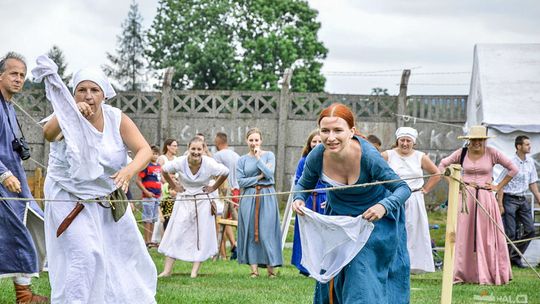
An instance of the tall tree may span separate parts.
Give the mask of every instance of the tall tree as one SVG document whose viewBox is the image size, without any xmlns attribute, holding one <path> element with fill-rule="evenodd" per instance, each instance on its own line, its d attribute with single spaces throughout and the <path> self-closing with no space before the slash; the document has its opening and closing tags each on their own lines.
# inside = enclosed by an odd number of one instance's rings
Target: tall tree
<svg viewBox="0 0 540 304">
<path fill-rule="evenodd" d="M 70 74 L 66 74 L 67 65 L 63 51 L 56 45 L 52 45 L 54 46 L 48 51 L 47 55 L 58 67 L 58 74 L 61 78 L 63 82 L 67 84 L 70 80 L 72 75 Z"/>
<path fill-rule="evenodd" d="M 149 48 L 147 52 L 151 65 L 156 68 L 175 67 L 176 72 L 172 80 L 176 88 L 216 89 L 278 90 L 278 81 L 286 69 L 294 64 L 296 68 L 292 78 L 291 89 L 295 91 L 320 91 L 324 89 L 325 79 L 320 70 L 327 51 L 322 42 L 318 41 L 317 34 L 321 24 L 316 21 L 317 12 L 309 7 L 307 1 L 299 0 L 286 0 L 276 1 L 254 0 L 160 0 L 157 14 L 148 33 Z"/>
<path fill-rule="evenodd" d="M 106 74 L 116 80 L 122 89 L 131 90 L 141 90 L 144 86 L 142 79 L 145 74 L 145 62 L 144 54 L 145 40 L 142 28 L 142 22 L 143 18 L 139 12 L 138 5 L 134 0 L 130 6 L 127 18 L 122 24 L 122 34 L 117 37 L 118 46 L 116 50 L 117 56 L 107 52 L 107 57 L 111 64 L 103 66 Z"/>
</svg>

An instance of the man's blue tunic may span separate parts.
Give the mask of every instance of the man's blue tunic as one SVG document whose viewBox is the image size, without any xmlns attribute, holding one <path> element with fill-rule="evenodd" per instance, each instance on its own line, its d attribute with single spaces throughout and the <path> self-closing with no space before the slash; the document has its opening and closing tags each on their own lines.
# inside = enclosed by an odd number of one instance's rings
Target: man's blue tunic
<svg viewBox="0 0 540 304">
<path fill-rule="evenodd" d="M 14 138 L 8 121 L 10 121 L 16 136 L 20 138 L 20 131 L 16 122 L 15 111 L 11 102 L 5 102 L 7 113 L 6 112 L 4 106 L 0 104 L 0 175 L 10 170 L 19 180 L 21 184 L 22 193 L 12 193 L 0 183 L 0 197 L 15 198 L 28 198 L 28 200 L 21 201 L 5 200 L 0 200 L 0 277 L 8 277 L 17 275 L 30 276 L 37 276 L 39 265 L 37 252 L 31 234 L 25 225 L 28 217 L 28 213 L 31 212 L 38 217 L 43 218 L 43 212 L 33 199 L 31 192 L 28 185 L 21 159 L 17 153 L 12 149 L 12 142 Z M 5 103 L 1 99 L 0 103 Z"/>
</svg>

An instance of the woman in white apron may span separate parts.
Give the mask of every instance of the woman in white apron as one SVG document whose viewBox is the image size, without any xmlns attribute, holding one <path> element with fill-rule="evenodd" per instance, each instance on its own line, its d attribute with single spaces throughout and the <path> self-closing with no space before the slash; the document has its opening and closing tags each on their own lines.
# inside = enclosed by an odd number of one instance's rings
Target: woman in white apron
<svg viewBox="0 0 540 304">
<path fill-rule="evenodd" d="M 53 105 L 54 113 L 44 126 L 44 137 L 51 142 L 48 171 L 45 181 L 45 230 L 52 303 L 155 303 L 157 272 L 154 264 L 147 251 L 131 210 L 124 200 L 130 179 L 146 166 L 151 156 L 150 147 L 132 120 L 118 109 L 103 103 L 106 99 L 114 97 L 115 91 L 99 69 L 82 69 L 73 76 L 74 100 L 56 72 L 56 65 L 45 56 L 40 56 L 33 72 L 36 79 L 45 79 L 47 97 Z M 135 154 L 131 164 L 126 164 L 127 147 Z M 99 199 L 99 203 L 83 201 Z M 113 209 L 110 202 L 111 198 L 115 200 Z"/>
<path fill-rule="evenodd" d="M 407 235 L 407 246 L 410 258 L 411 273 L 415 274 L 435 271 L 433 259 L 428 219 L 424 199 L 424 194 L 429 193 L 436 184 L 440 180 L 440 176 L 433 176 L 424 184 L 424 178 L 411 179 L 405 180 L 413 192 L 410 197 L 405 203 L 405 216 Z M 439 171 L 436 166 L 425 153 L 418 151 L 414 149 L 418 133 L 415 129 L 408 127 L 401 127 L 396 132 L 396 145 L 393 149 L 382 152 L 382 156 L 388 163 L 391 168 L 402 178 L 422 177 L 424 171 L 430 174 L 437 174 Z"/>
<path fill-rule="evenodd" d="M 182 156 L 165 164 L 162 169 L 163 175 L 171 187 L 178 192 L 172 214 L 159 247 L 158 251 L 166 256 L 164 270 L 158 277 L 166 277 L 172 274 L 175 258 L 193 263 L 191 278 L 197 277 L 201 263 L 217 254 L 217 237 L 215 227 L 215 214 L 212 210 L 212 200 L 217 198 L 215 190 L 226 180 L 229 171 L 227 167 L 218 163 L 210 157 L 204 155 L 204 143 L 202 139 L 195 136 L 188 144 L 188 156 Z M 177 173 L 179 184 L 175 183 L 169 175 Z M 217 177 L 214 184 L 210 184 L 214 177 Z"/>
</svg>

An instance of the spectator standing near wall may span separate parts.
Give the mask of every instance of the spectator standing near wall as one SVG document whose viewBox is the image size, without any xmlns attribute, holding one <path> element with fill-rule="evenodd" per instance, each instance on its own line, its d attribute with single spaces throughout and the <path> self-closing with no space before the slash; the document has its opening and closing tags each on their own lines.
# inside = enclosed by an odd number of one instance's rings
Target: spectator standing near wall
<svg viewBox="0 0 540 304">
<path fill-rule="evenodd" d="M 526 156 L 531 152 L 531 143 L 529 137 L 522 135 L 515 138 L 515 144 L 516 152 L 511 159 L 514 164 L 519 168 L 519 172 L 514 177 L 503 189 L 503 196 L 498 196 L 499 207 L 501 210 L 505 231 L 508 237 L 513 241 L 525 240 L 534 237 L 534 223 L 531 209 L 531 205 L 526 198 L 527 190 L 532 192 L 536 201 L 540 203 L 540 193 L 537 185 L 538 177 L 534 161 L 530 156 Z M 509 245 L 509 251 L 511 264 L 520 268 L 527 268 L 521 261 L 521 256 Z M 515 244 L 521 253 L 525 253 L 531 241 L 523 241 Z M 501 180 L 509 172 L 505 168 L 497 180 Z M 518 232 L 520 225 L 523 225 L 523 232 L 520 236 Z"/>
</svg>

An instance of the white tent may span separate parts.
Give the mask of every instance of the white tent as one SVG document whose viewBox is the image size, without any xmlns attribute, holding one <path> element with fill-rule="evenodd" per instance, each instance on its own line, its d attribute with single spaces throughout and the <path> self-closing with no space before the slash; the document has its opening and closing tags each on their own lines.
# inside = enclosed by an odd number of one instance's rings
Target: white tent
<svg viewBox="0 0 540 304">
<path fill-rule="evenodd" d="M 494 146 L 508 155 L 512 155 L 515 151 L 513 143 L 516 135 L 525 134 L 530 137 L 534 137 L 532 155 L 540 153 L 540 44 L 481 44 L 475 46 L 473 67 L 470 92 L 467 103 L 467 119 L 466 126 L 483 124 L 488 127 L 490 135 L 497 135 L 495 139 L 489 140 L 490 145 Z"/>
<path fill-rule="evenodd" d="M 540 44 L 480 44 L 475 46 L 473 67 L 470 92 L 467 103 L 467 128 L 473 125 L 484 125 L 488 127 L 488 134 L 497 136 L 488 140 L 488 145 L 492 146 L 510 157 L 515 153 L 514 142 L 516 136 L 523 135 L 530 137 L 532 146 L 531 156 L 535 159 L 537 169 L 540 168 Z M 536 241 L 530 247 L 526 254 L 536 253 L 534 259 L 537 263 L 540 258 L 540 241 Z"/>
</svg>

